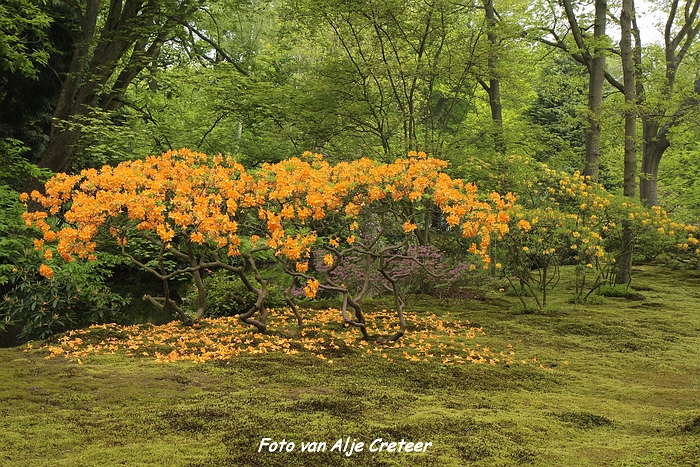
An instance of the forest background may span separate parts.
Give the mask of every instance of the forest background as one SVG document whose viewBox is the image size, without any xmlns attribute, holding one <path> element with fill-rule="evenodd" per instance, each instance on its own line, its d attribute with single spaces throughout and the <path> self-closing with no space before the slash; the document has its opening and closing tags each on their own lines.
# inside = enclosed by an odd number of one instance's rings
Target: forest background
<svg viewBox="0 0 700 467">
<path fill-rule="evenodd" d="M 476 184 L 485 191 L 511 192 L 537 206 L 535 181 L 546 163 L 561 180 L 579 173 L 635 206 L 661 207 L 648 216 L 668 215 L 689 233 L 698 221 L 700 199 L 697 121 L 700 89 L 698 0 L 668 0 L 650 7 L 659 21 L 657 33 L 639 27 L 634 1 L 425 1 L 211 1 L 199 0 L 51 1 L 10 0 L 0 4 L 0 172 L 2 212 L 0 246 L 4 328 L 20 327 L 22 336 L 45 335 L 78 323 L 101 321 L 123 309 L 125 290 L 144 280 L 116 251 L 105 249 L 95 263 L 67 263 L 50 282 L 38 272 L 43 259 L 34 248 L 37 232 L 26 230 L 20 193 L 40 188 L 52 173 L 97 169 L 184 147 L 210 154 L 230 155 L 251 171 L 313 150 L 334 164 L 366 157 L 387 164 L 415 150 L 448 161 L 447 174 Z M 619 217 L 620 237 L 610 250 L 619 266 L 615 281 L 628 285 L 631 262 L 652 260 L 670 251 L 627 224 L 640 210 Z M 35 311 L 48 303 L 54 320 L 37 319 Z M 693 243 L 671 241 L 672 247 L 694 251 Z M 522 265 L 504 263 L 509 274 L 517 275 Z M 673 258 L 695 267 L 695 259 Z M 74 310 L 89 309 L 76 318 Z"/>
</svg>

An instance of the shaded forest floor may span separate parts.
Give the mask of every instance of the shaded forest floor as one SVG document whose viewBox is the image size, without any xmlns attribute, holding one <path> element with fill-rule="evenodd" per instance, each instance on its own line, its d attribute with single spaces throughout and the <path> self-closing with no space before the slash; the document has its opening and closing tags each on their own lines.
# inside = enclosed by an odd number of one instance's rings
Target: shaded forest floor
<svg viewBox="0 0 700 467">
<path fill-rule="evenodd" d="M 552 298 L 551 312 L 545 315 L 517 312 L 517 299 L 497 290 L 485 292 L 484 298 L 444 303 L 413 299 L 407 308 L 413 323 L 402 348 L 379 348 L 353 343 L 320 351 L 301 346 L 297 352 L 240 353 L 225 361 L 157 363 L 154 348 L 118 348 L 113 355 L 92 352 L 81 356 L 45 358 L 51 353 L 43 343 L 0 350 L 0 464 L 7 466 L 290 466 L 356 465 L 361 466 L 700 466 L 700 273 L 645 266 L 634 269 L 635 300 L 608 297 L 593 305 L 572 305 L 566 277 Z M 379 437 L 385 442 L 433 443 L 423 452 L 370 452 L 370 444 Z M 440 357 L 443 348 L 464 347 L 492 356 L 480 365 Z M 257 452 L 263 438 L 296 443 L 292 452 Z M 429 331 L 430 350 L 420 338 L 423 319 L 433 313 L 441 323 L 439 332 Z M 348 455 L 346 448 L 332 449 L 339 439 L 366 443 L 361 451 Z M 325 452 L 302 452 L 302 443 L 327 442 Z M 95 329 L 94 344 L 86 333 L 83 345 L 98 345 L 106 339 L 104 329 Z M 337 340 L 358 333 L 330 323 Z M 466 323 L 485 332 L 460 340 Z M 49 344 L 58 347 L 62 341 L 56 336 Z"/>
</svg>

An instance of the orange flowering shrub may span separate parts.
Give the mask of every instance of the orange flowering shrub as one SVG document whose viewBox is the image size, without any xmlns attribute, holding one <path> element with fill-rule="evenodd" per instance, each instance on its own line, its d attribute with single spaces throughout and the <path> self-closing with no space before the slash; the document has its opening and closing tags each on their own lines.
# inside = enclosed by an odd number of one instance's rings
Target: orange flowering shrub
<svg viewBox="0 0 700 467">
<path fill-rule="evenodd" d="M 271 199 L 278 204 L 260 213 L 267 229 L 266 236 L 287 273 L 306 284 L 304 291 L 307 297 L 315 297 L 319 289 L 339 293 L 343 298 L 341 313 L 346 324 L 358 327 L 369 338 L 359 302 L 367 290 L 352 291 L 344 284 L 333 280 L 332 273 L 350 255 L 366 258 L 366 267 L 377 271 L 389 282 L 388 290 L 394 294 L 400 327 L 388 340 L 396 340 L 405 333 L 404 301 L 391 266 L 398 261 L 420 261 L 415 254 L 409 254 L 411 245 L 429 242 L 435 214 L 442 214 L 443 222 L 442 229 L 453 230 L 457 236 L 474 240 L 468 251 L 489 263 L 488 250 L 492 235 L 501 236 L 507 231 L 510 218 L 508 212 L 515 199 L 513 195 L 490 194 L 485 200 L 479 197 L 475 185 L 452 179 L 443 171 L 447 162 L 428 157 L 423 153 L 409 153 L 409 157 L 389 164 L 379 164 L 368 159 L 340 163 L 332 166 L 317 155 L 306 153 L 303 159 L 291 159 L 278 164 L 264 166 L 260 174 L 260 184 L 267 187 Z M 312 245 L 322 252 L 321 267 L 309 263 L 313 256 Z M 369 269 L 365 277 L 370 278 Z"/>
<path fill-rule="evenodd" d="M 212 158 L 200 153 L 183 150 L 169 152 L 157 157 L 149 157 L 142 161 L 127 161 L 115 167 L 104 166 L 101 170 L 88 169 L 77 175 L 58 174 L 46 183 L 44 196 L 36 191 L 30 195 L 33 199 L 43 205 L 47 212 L 28 212 L 23 215 L 28 227 L 34 225 L 44 233 L 43 241 L 35 246 L 45 251 L 45 256 L 51 257 L 54 251 L 66 261 L 72 261 L 76 255 L 82 259 L 93 259 L 97 247 L 96 238 L 100 229 L 106 229 L 126 255 L 136 264 L 163 280 L 165 296 L 159 299 L 149 296 L 144 297 L 162 308 L 175 308 L 186 321 L 188 316 L 170 299 L 168 281 L 181 274 L 192 274 L 201 290 L 201 271 L 210 262 L 224 267 L 228 262 L 208 257 L 207 252 L 213 249 L 224 252 L 222 258 L 240 255 L 237 217 L 241 207 L 255 207 L 260 200 L 251 194 L 254 180 L 240 165 L 231 159 L 219 156 Z M 159 267 L 148 266 L 130 254 L 129 243 L 135 236 L 144 239 L 160 248 Z M 167 253 L 188 265 L 178 269 L 167 270 L 163 260 Z M 57 230 L 52 229 L 46 221 L 47 214 L 60 215 L 67 225 Z M 204 290 L 201 291 L 199 316 L 204 312 Z M 47 265 L 39 272 L 48 278 L 52 273 Z"/>
<path fill-rule="evenodd" d="M 267 315 L 265 304 L 268 282 L 259 270 L 257 256 L 268 250 L 289 275 L 304 283 L 306 296 L 314 297 L 320 289 L 343 294 L 343 320 L 360 328 L 367 337 L 365 322 L 358 303 L 343 284 L 333 283 L 328 274 L 349 252 L 367 256 L 393 286 L 401 325 L 393 340 L 405 332 L 402 300 L 388 269 L 393 260 L 405 259 L 408 245 L 429 241 L 436 213 L 442 214 L 445 229 L 454 229 L 461 238 L 474 239 L 468 251 L 489 261 L 487 251 L 493 235 L 499 237 L 507 232 L 514 196 L 492 193 L 482 200 L 473 184 L 453 179 L 442 171 L 447 163 L 416 152 L 387 165 L 364 159 L 331 165 L 320 156 L 309 153 L 274 164 L 267 164 L 252 174 L 230 157 L 211 157 L 184 149 L 139 161 L 131 161 L 71 176 L 60 173 L 47 183 L 45 195 L 35 192 L 30 196 L 47 210 L 23 214 L 25 221 L 43 231 L 43 240 L 36 245 L 48 259 L 57 254 L 67 261 L 95 258 L 98 232 L 108 232 L 126 257 L 163 281 L 164 297 L 143 297 L 159 307 L 175 309 L 185 321 L 190 317 L 171 299 L 169 282 L 178 275 L 191 274 L 198 291 L 197 319 L 202 317 L 206 306 L 206 293 L 202 275 L 204 270 L 222 268 L 237 273 L 247 288 L 259 297 L 254 306 L 239 317 L 264 332 Z M 135 257 L 129 247 L 136 240 L 150 242 L 158 252 L 150 263 Z M 310 264 L 313 248 L 325 249 L 323 271 Z M 377 219 L 377 229 L 358 235 L 365 219 Z M 61 216 L 66 225 L 55 230 L 47 220 L 47 216 Z M 287 300 L 301 326 L 302 318 L 287 292 Z M 50 268 L 44 264 L 41 274 L 51 276 Z M 347 305 L 355 310 L 354 318 L 347 315 Z"/>
</svg>

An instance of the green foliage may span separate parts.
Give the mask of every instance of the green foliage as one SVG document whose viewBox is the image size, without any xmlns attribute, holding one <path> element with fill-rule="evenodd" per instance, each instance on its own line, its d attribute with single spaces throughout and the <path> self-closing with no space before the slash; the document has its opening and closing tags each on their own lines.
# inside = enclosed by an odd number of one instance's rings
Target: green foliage
<svg viewBox="0 0 700 467">
<path fill-rule="evenodd" d="M 531 131 L 535 133 L 542 144 L 537 146 L 533 155 L 535 159 L 557 169 L 571 171 L 583 169 L 582 159 L 585 149 L 587 80 L 585 68 L 571 58 L 552 55 L 545 59 L 546 67 L 539 70 L 540 76 L 535 85 L 537 96 L 522 115 L 533 124 Z"/>
<path fill-rule="evenodd" d="M 24 251 L 32 246 L 32 239 L 28 234 L 21 217 L 24 207 L 20 202 L 18 193 L 6 186 L 0 185 L 0 288 L 9 282 L 12 273 L 13 265 L 16 260 L 24 255 Z"/>
<path fill-rule="evenodd" d="M 222 269 L 217 269 L 203 279 L 206 290 L 206 310 L 203 317 L 214 318 L 226 316 L 234 316 L 248 312 L 259 297 L 245 286 L 238 275 Z M 273 279 L 270 285 L 265 301 L 265 305 L 272 308 L 286 305 L 282 292 Z M 198 296 L 196 288 L 193 284 L 188 284 L 187 294 L 183 298 L 183 308 L 190 313 L 196 313 Z M 269 278 L 274 274 L 274 270 L 266 270 L 265 275 Z"/>
<path fill-rule="evenodd" d="M 367 156 L 389 160 L 415 147 L 455 162 L 449 173 L 476 182 L 484 189 L 516 193 L 523 207 L 504 243 L 494 245 L 493 256 L 522 299 L 536 301 L 537 309 L 546 309 L 546 295 L 557 283 L 561 265 L 576 264 L 577 300 L 589 301 L 590 292 L 614 279 L 622 221 L 630 221 L 635 234 L 635 263 L 661 260 L 688 268 L 698 267 L 698 244 L 685 228 L 668 220 L 665 213 L 643 210 L 614 196 L 606 207 L 595 206 L 582 196 L 608 195 L 598 189 L 561 193 L 562 172 L 552 177 L 537 161 L 570 173 L 581 168 L 586 112 L 586 72 L 573 59 L 521 43 L 521 24 L 542 26 L 541 6 L 518 0 L 499 5 L 499 24 L 485 29 L 480 7 L 443 2 L 341 2 L 333 0 L 281 2 L 211 1 L 191 15 L 182 8 L 182 28 L 143 44 L 180 36 L 162 44 L 163 53 L 143 60 L 132 50 L 111 64 L 87 71 L 104 86 L 75 108 L 91 109 L 65 126 L 81 133 L 74 168 L 95 168 L 185 145 L 211 153 L 233 154 L 248 167 L 278 161 L 309 148 L 326 153 L 331 162 Z M 10 0 L 0 4 L 0 69 L 0 100 L 6 105 L 0 112 L 0 282 L 6 292 L 15 286 L 17 263 L 33 245 L 20 220 L 16 193 L 28 178 L 46 176 L 28 163 L 42 152 L 58 92 L 33 92 L 46 86 L 41 73 L 64 75 L 73 50 L 72 34 L 78 31 L 79 4 Z M 645 93 L 642 114 L 674 116 L 660 181 L 665 209 L 683 222 L 696 223 L 700 207 L 695 98 L 695 65 L 686 63 L 678 70 L 673 98 L 665 99 L 666 77 L 663 50 L 657 45 L 644 50 Z M 606 100 L 601 120 L 604 132 L 601 181 L 607 188 L 619 186 L 621 96 L 613 92 Z M 510 151 L 532 156 L 495 156 L 491 141 L 494 130 L 484 88 L 495 60 L 502 86 L 505 136 Z M 158 254 L 158 248 L 141 238 L 129 239 L 133 256 L 147 267 L 172 271 L 183 267 L 171 253 Z M 120 31 L 126 41 L 165 33 L 164 25 L 142 13 L 143 24 Z M 411 289 L 446 295 L 453 289 L 424 274 Z M 220 291 L 209 297 L 214 303 L 235 301 L 225 290 L 230 284 L 213 276 L 207 279 Z M 130 86 L 120 89 L 116 72 L 143 71 Z M 91 43 L 91 54 L 103 39 L 115 31 L 98 31 Z M 153 3 L 171 18 L 171 2 Z M 497 45 L 486 42 L 486 32 L 498 35 Z M 527 220 L 530 229 L 516 228 L 518 220 Z M 184 282 L 172 284 L 180 293 Z M 53 66 L 60 55 L 64 66 Z"/>
<path fill-rule="evenodd" d="M 207 307 L 204 316 L 211 317 L 233 316 L 247 312 L 255 303 L 257 299 L 257 295 L 249 290 L 242 282 L 239 276 L 228 271 L 224 270 L 217 270 L 204 279 L 206 290 Z M 195 287 L 191 285 L 188 293 L 184 298 L 184 309 L 192 313 L 196 312 L 198 296 Z"/>
<path fill-rule="evenodd" d="M 34 251 L 29 250 L 22 257 L 16 258 L 7 284 L 9 288 L 0 304 L 0 321 L 17 326 L 20 330 L 19 338 L 38 338 L 43 339 L 58 332 L 88 324 L 111 321 L 118 317 L 120 310 L 127 302 L 124 298 L 111 292 L 104 282 L 110 275 L 109 267 L 115 264 L 108 258 L 93 262 L 77 262 L 53 264 L 54 275 L 50 280 L 38 275 L 40 260 Z"/>
<path fill-rule="evenodd" d="M 664 161 L 659 170 L 659 194 L 662 207 L 672 213 L 677 220 L 688 223 L 697 224 L 700 217 L 700 136 L 697 131 L 695 120 L 677 127 L 672 136 L 672 146 L 665 152 Z"/>
<path fill-rule="evenodd" d="M 27 230 L 21 216 L 25 209 L 19 198 L 19 194 L 14 188 L 24 183 L 28 174 L 44 175 L 37 168 L 23 159 L 19 155 L 24 149 L 18 142 L 10 140 L 0 140 L 0 295 L 5 295 L 14 287 L 13 283 L 18 280 L 18 270 L 17 265 L 32 247 L 33 239 L 31 232 Z M 11 315 L 0 312 L 0 335 L 15 323 L 15 319 Z M 1 310 L 4 303 L 0 303 Z"/>
<path fill-rule="evenodd" d="M 38 168 L 36 165 L 30 163 L 23 155 L 29 150 L 22 142 L 11 138 L 2 138 L 0 141 L 0 186 L 5 186 L 15 191 L 21 190 L 26 181 L 31 177 L 46 181 L 51 176 L 50 171 Z M 1 200 L 6 200 L 19 196 L 11 196 L 9 192 L 2 195 Z"/>
<path fill-rule="evenodd" d="M 147 156 L 149 152 L 149 147 L 144 140 L 145 132 L 136 130 L 133 126 L 128 124 L 129 119 L 135 119 L 138 114 L 131 108 L 120 108 L 113 111 L 104 111 L 98 108 L 94 108 L 86 115 L 78 116 L 69 123 L 64 123 L 64 128 L 68 131 L 80 131 L 81 137 L 76 147 L 78 156 L 74 162 L 74 169 L 99 168 L 105 165 L 115 165 L 123 161 Z"/>
<path fill-rule="evenodd" d="M 17 71 L 24 75 L 32 77 L 37 75 L 37 67 L 46 64 L 49 58 L 49 46 L 45 41 L 47 36 L 46 31 L 53 20 L 41 9 L 42 2 L 34 0 L 5 0 L 0 5 L 0 68 L 14 72 Z"/>
</svg>

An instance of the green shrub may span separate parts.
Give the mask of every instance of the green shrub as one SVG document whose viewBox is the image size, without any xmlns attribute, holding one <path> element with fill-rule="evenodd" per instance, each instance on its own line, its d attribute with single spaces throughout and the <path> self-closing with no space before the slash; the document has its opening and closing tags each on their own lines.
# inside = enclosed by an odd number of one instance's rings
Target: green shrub
<svg viewBox="0 0 700 467">
<path fill-rule="evenodd" d="M 117 318 L 126 301 L 122 296 L 112 293 L 105 283 L 118 259 L 110 255 L 103 255 L 98 262 L 76 262 L 51 261 L 54 276 L 49 280 L 39 275 L 39 268 L 44 260 L 34 248 L 35 231 L 26 228 L 21 216 L 25 209 L 19 198 L 19 193 L 7 185 L 0 185 L 0 297 L 0 333 L 4 339 L 8 334 L 17 334 L 18 339 L 43 338 L 58 332 L 92 323 L 111 321 Z"/>
<path fill-rule="evenodd" d="M 14 264 L 16 260 L 24 255 L 25 250 L 32 248 L 33 240 L 25 226 L 21 216 L 24 211 L 24 207 L 19 200 L 19 193 L 8 186 L 4 185 L 0 185 L 0 287 L 6 286 L 13 275 Z"/>
<path fill-rule="evenodd" d="M 18 197 L 18 191 L 23 188 L 27 180 L 31 177 L 44 181 L 48 179 L 52 174 L 48 169 L 41 169 L 27 160 L 23 155 L 31 151 L 21 141 L 9 138 L 2 138 L 0 141 L 0 185 L 4 190 L 8 189 L 15 192 Z M 6 194 L 4 191 L 1 198 L 4 202 Z"/>
<path fill-rule="evenodd" d="M 206 291 L 206 309 L 204 317 L 211 317 L 234 316 L 248 311 L 256 303 L 257 295 L 246 288 L 238 275 L 228 271 L 221 269 L 215 271 L 203 279 Z M 285 301 L 282 293 L 271 280 L 268 289 L 268 294 L 265 301 L 267 307 L 285 306 Z M 184 309 L 193 314 L 197 308 L 197 290 L 192 284 L 184 298 Z"/>
<path fill-rule="evenodd" d="M 109 322 L 119 318 L 121 308 L 128 302 L 123 297 L 112 292 L 105 284 L 105 280 L 110 274 L 110 266 L 104 258 L 94 262 L 75 262 L 52 265 L 55 274 L 50 280 L 39 275 L 39 267 L 41 260 L 34 250 L 26 250 L 23 256 L 17 259 L 9 272 L 3 299 L 0 303 L 0 320 L 3 324 L 0 332 L 14 326 L 19 329 L 18 339 L 38 338 L 43 339 L 55 333 L 93 323 Z"/>
<path fill-rule="evenodd" d="M 631 291 L 624 285 L 620 285 L 616 284 L 614 285 L 605 285 L 599 288 L 598 294 L 603 296 L 610 297 L 627 297 Z"/>
</svg>

